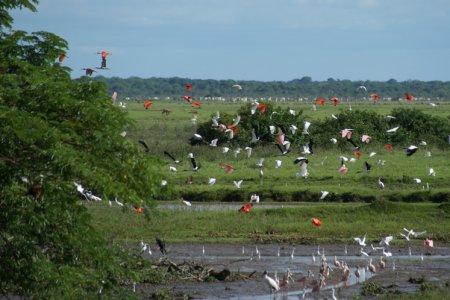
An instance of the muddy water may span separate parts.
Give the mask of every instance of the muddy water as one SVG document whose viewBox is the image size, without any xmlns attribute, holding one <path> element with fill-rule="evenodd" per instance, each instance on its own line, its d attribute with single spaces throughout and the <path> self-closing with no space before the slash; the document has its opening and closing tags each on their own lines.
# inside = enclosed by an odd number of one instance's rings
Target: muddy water
<svg viewBox="0 0 450 300">
<path fill-rule="evenodd" d="M 425 254 L 423 247 L 419 246 L 411 246 L 411 256 L 408 247 L 390 247 L 393 257 L 382 257 L 387 266 L 382 270 L 379 266 L 381 251 L 368 251 L 371 257 L 362 256 L 359 252 L 360 247 L 354 246 L 334 245 L 316 246 L 264 244 L 230 245 L 207 244 L 203 245 L 168 245 L 168 258 L 175 262 L 199 262 L 218 271 L 227 268 L 234 274 L 243 274 L 248 275 L 256 271 L 249 279 L 219 282 L 184 282 L 167 285 L 145 285 L 138 287 L 143 292 L 148 295 L 154 290 L 161 289 L 186 293 L 196 299 L 300 299 L 316 299 L 331 298 L 333 287 L 338 299 L 350 298 L 360 293 L 364 282 L 373 281 L 385 287 L 390 286 L 389 290 L 393 292 L 406 292 L 411 293 L 420 289 L 420 285 L 407 282 L 410 277 L 419 278 L 423 276 L 429 281 L 450 281 L 450 245 L 436 245 L 429 256 Z M 309 269 L 317 279 L 322 252 L 332 269 L 327 285 L 318 292 L 312 293 L 310 286 L 305 288 L 299 279 L 307 275 Z M 266 270 L 272 278 L 276 271 L 280 280 L 288 268 L 292 272 L 294 281 L 278 292 L 272 294 L 270 289 L 261 274 Z M 338 261 L 344 261 L 349 265 L 351 275 L 345 283 L 341 281 L 341 270 L 334 266 L 335 255 Z M 377 269 L 376 273 L 372 274 L 366 269 L 370 257 Z M 161 256 L 156 249 L 151 256 L 147 254 L 148 259 L 158 260 Z M 353 274 L 358 265 L 362 273 L 359 279 Z"/>
</svg>

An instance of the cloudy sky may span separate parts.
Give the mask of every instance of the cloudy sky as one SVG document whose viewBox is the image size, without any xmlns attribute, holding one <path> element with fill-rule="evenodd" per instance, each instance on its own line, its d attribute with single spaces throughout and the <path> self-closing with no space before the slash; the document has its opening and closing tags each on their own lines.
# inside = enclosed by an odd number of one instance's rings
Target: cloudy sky
<svg viewBox="0 0 450 300">
<path fill-rule="evenodd" d="M 72 77 L 80 77 L 83 73 L 82 68 L 100 66 L 100 56 L 95 53 L 104 50 L 113 53 L 108 58 L 108 70 L 98 72 L 108 77 L 116 76 L 124 78 L 138 76 L 143 78 L 176 76 L 197 79 L 218 79 L 284 81 L 310 76 L 314 80 L 325 80 L 329 78 L 357 80 L 388 80 L 392 78 L 402 81 L 412 79 L 450 81 L 450 1 L 446 0 L 113 0 L 40 0 L 37 14 L 23 10 L 13 11 L 14 28 L 29 31 L 45 30 L 55 33 L 67 40 L 69 44 L 68 59 L 63 63 L 72 68 Z"/>
</svg>

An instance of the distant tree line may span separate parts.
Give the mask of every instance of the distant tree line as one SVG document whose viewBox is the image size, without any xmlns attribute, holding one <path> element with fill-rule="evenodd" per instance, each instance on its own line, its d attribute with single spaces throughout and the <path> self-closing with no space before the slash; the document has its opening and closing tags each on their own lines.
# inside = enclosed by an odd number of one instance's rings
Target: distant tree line
<svg viewBox="0 0 450 300">
<path fill-rule="evenodd" d="M 300 79 L 294 79 L 290 81 L 272 81 L 268 82 L 256 81 L 219 80 L 205 79 L 193 79 L 176 77 L 166 78 L 159 78 L 155 77 L 146 79 L 138 77 L 130 77 L 126 79 L 115 77 L 108 78 L 103 76 L 95 76 L 92 80 L 105 82 L 110 93 L 117 91 L 123 97 L 128 97 L 138 99 L 154 97 L 169 97 L 174 98 L 183 96 L 186 92 L 186 84 L 191 84 L 192 90 L 188 93 L 195 97 L 222 97 L 226 99 L 240 97 L 279 97 L 283 97 L 287 100 L 297 100 L 302 98 L 314 99 L 318 97 L 328 98 L 333 97 L 343 98 L 349 100 L 355 99 L 370 98 L 370 94 L 375 93 L 382 99 L 395 100 L 405 98 L 405 92 L 409 93 L 417 99 L 444 101 L 450 99 L 450 81 L 421 81 L 417 80 L 399 81 L 392 79 L 385 81 L 358 81 L 342 80 L 330 78 L 325 81 L 313 81 L 311 77 L 306 76 Z M 237 88 L 232 85 L 240 85 L 242 89 Z"/>
</svg>

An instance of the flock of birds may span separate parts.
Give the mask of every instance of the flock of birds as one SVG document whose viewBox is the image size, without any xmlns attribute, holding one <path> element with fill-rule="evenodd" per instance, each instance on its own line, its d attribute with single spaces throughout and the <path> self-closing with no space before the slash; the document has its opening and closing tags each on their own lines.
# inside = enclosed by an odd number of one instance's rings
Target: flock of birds
<svg viewBox="0 0 450 300">
<path fill-rule="evenodd" d="M 366 235 L 359 237 L 354 237 L 353 240 L 360 249 L 354 256 L 350 255 L 346 244 L 344 247 L 344 254 L 340 260 L 335 254 L 331 263 L 328 260 L 323 247 L 317 246 L 317 251 L 312 253 L 309 265 L 318 265 L 319 269 L 316 275 L 310 268 L 306 274 L 299 272 L 296 276 L 288 267 L 280 279 L 276 271 L 271 275 L 266 271 L 263 272 L 263 278 L 272 293 L 288 291 L 290 284 L 296 284 L 295 288 L 303 288 L 302 298 L 308 293 L 314 295 L 322 290 L 332 290 L 332 299 L 336 299 L 335 287 L 342 286 L 349 284 L 363 282 L 367 279 L 384 270 L 388 267 L 387 262 L 391 260 L 391 269 L 395 271 L 396 267 L 392 252 L 389 250 L 390 244 L 394 239 L 393 235 L 386 236 L 381 239 L 375 247 L 372 242 L 369 247 Z M 241 256 L 244 257 L 249 254 L 248 261 L 261 260 L 262 256 L 262 252 L 257 245 L 251 251 L 243 245 Z M 412 238 L 418 238 L 426 233 L 426 231 L 417 231 L 410 229 L 404 227 L 399 234 L 399 238 L 405 238 L 408 242 Z M 156 237 L 156 245 L 164 257 L 171 253 L 167 250 L 165 242 Z M 423 246 L 427 252 L 425 254 L 431 254 L 430 249 L 434 247 L 433 240 L 426 238 L 423 242 Z M 148 253 L 148 255 L 153 255 L 149 244 L 141 240 L 140 245 L 142 253 Z M 291 265 L 295 262 L 295 246 L 289 253 Z M 279 257 L 287 254 L 281 254 L 281 247 L 278 247 L 277 253 L 269 254 L 269 257 Z M 200 257 L 205 257 L 206 253 L 205 246 L 202 246 Z M 412 256 L 411 247 L 408 247 L 408 256 Z M 420 260 L 424 261 L 424 254 L 420 253 Z M 257 195 L 251 195 L 255 199 Z M 348 261 L 352 261 L 352 267 Z M 378 261 L 374 262 L 376 256 Z M 240 259 L 237 261 L 246 261 Z"/>
<path fill-rule="evenodd" d="M 108 52 L 103 50 L 103 51 L 95 53 L 101 55 L 101 60 L 100 67 L 92 68 L 90 67 L 81 69 L 85 71 L 85 75 L 88 76 L 92 76 L 95 71 L 96 73 L 95 69 L 103 70 L 107 70 L 107 57 L 108 55 L 112 55 L 112 53 Z M 63 53 L 59 55 L 58 59 L 59 63 L 62 63 L 68 57 L 66 53 Z"/>
</svg>

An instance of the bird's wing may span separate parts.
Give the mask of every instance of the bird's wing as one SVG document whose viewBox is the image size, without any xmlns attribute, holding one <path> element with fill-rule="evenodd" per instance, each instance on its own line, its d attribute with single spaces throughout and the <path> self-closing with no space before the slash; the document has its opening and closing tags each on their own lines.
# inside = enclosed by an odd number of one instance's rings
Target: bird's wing
<svg viewBox="0 0 450 300">
<path fill-rule="evenodd" d="M 176 160 L 171 154 L 166 151 L 164 151 L 164 154 L 174 161 L 176 161 Z"/>
</svg>

